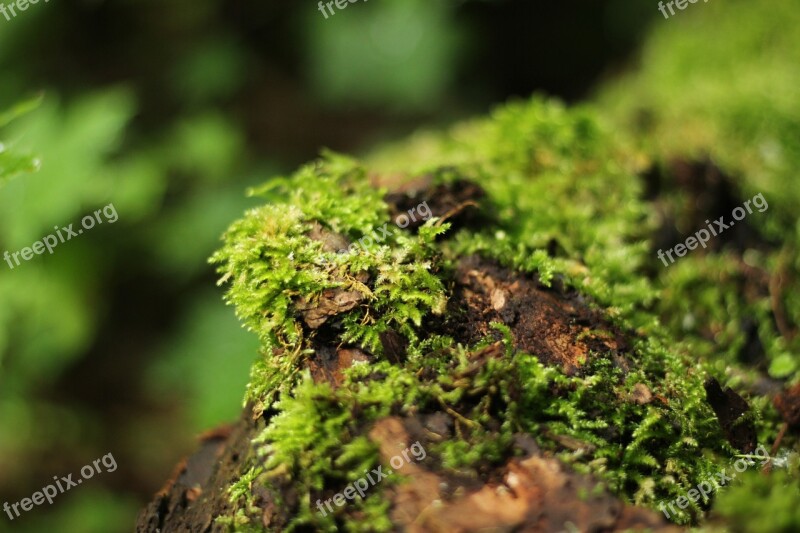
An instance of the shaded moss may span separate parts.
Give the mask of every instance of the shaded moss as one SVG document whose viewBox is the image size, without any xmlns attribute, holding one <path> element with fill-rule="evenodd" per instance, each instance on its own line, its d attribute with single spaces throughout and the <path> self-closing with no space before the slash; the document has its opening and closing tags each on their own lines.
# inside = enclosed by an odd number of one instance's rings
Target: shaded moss
<svg viewBox="0 0 800 533">
<path fill-rule="evenodd" d="M 714 509 L 714 518 L 724 518 L 729 530 L 736 533 L 768 529 L 778 533 L 794 532 L 800 530 L 800 507 L 797 503 L 800 499 L 800 488 L 798 468 L 798 456 L 795 454 L 787 459 L 791 463 L 785 467 L 774 471 L 768 476 L 756 471 L 747 471 L 740 478 L 736 484 L 719 494 Z"/>
<path fill-rule="evenodd" d="M 800 206 L 800 190 L 797 186 L 797 170 L 800 166 L 800 34 L 795 30 L 800 22 L 800 7 L 791 0 L 776 0 L 767 4 L 735 0 L 723 4 L 705 5 L 677 23 L 665 24 L 652 34 L 643 51 L 639 70 L 602 89 L 597 106 L 651 160 L 661 175 L 661 211 L 673 213 L 679 222 L 697 197 L 674 188 L 670 162 L 712 160 L 730 180 L 741 203 L 761 192 L 769 204 L 769 211 L 749 215 L 745 221 L 758 233 L 755 242 L 748 242 L 745 250 L 697 251 L 667 269 L 659 268 L 659 283 L 665 287 L 663 315 L 672 322 L 675 333 L 685 337 L 702 352 L 735 364 L 744 340 L 742 321 L 752 318 L 772 376 L 800 380 L 800 366 L 796 355 L 800 349 L 800 336 L 796 335 L 800 318 L 800 297 L 794 281 L 778 290 L 775 285 L 758 295 L 748 294 L 735 279 L 743 277 L 740 262 L 774 279 L 796 280 L 800 274 L 800 230 L 796 215 Z M 772 319 L 776 308 L 789 333 L 779 331 Z M 730 211 L 705 213 L 705 218 L 730 217 Z M 702 227 L 682 227 L 684 238 Z M 686 308 L 697 301 L 696 314 Z M 714 335 L 698 334 L 703 327 Z"/>
</svg>

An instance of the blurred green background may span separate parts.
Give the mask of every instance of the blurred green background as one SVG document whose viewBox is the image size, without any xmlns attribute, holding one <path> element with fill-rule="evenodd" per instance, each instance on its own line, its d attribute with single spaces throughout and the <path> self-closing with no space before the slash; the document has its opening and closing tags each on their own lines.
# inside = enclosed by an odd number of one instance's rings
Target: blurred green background
<svg viewBox="0 0 800 533">
<path fill-rule="evenodd" d="M 110 452 L 120 466 L 12 521 L 0 514 L 0 531 L 130 532 L 139 510 L 163 484 L 178 461 L 195 448 L 197 434 L 238 418 L 250 364 L 257 356 L 257 339 L 243 330 L 223 302 L 207 260 L 225 227 L 256 201 L 246 198 L 244 190 L 315 157 L 322 147 L 359 154 L 424 127 L 443 126 L 463 117 L 486 112 L 492 104 L 538 91 L 575 102 L 630 64 L 649 25 L 662 22 L 654 5 L 634 0 L 535 2 L 528 0 L 379 0 L 355 3 L 325 20 L 312 0 L 288 2 L 217 0 L 86 0 L 37 3 L 8 21 L 0 15 L 0 253 L 20 249 L 112 202 L 120 217 L 58 247 L 53 255 L 39 256 L 12 270 L 0 262 L 0 502 L 18 502 L 52 481 Z"/>
</svg>

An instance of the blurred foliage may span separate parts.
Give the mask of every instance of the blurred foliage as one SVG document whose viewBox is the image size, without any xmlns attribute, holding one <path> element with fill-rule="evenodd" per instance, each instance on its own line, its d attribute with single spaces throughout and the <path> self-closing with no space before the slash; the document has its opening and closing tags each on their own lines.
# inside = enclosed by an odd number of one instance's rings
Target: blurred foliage
<svg viewBox="0 0 800 533">
<path fill-rule="evenodd" d="M 13 524 L 21 530 L 104 531 L 127 531 L 140 502 L 158 487 L 182 452 L 192 450 L 191 434 L 238 417 L 250 363 L 257 354 L 258 340 L 248 335 L 221 302 L 206 261 L 228 222 L 253 203 L 242 194 L 246 187 L 281 167 L 280 145 L 270 154 L 258 153 L 248 136 L 253 117 L 247 112 L 230 112 L 248 100 L 267 70 L 258 64 L 256 48 L 246 40 L 251 20 L 295 19 L 286 33 L 302 53 L 277 52 L 269 61 L 291 61 L 307 54 L 307 76 L 328 108 L 345 99 L 375 105 L 395 104 L 400 109 L 430 108 L 454 77 L 454 30 L 449 7 L 389 2 L 352 10 L 337 24 L 320 25 L 321 14 L 307 10 L 246 6 L 253 16 L 234 21 L 224 16 L 224 3 L 204 0 L 187 11 L 179 3 L 105 6 L 55 4 L 29 12 L 0 27 L 0 101 L 23 102 L 0 114 L 0 249 L 14 252 L 112 202 L 120 219 L 58 246 L 53 255 L 38 256 L 10 270 L 4 261 L 0 270 L 0 494 L 3 500 L 19 501 L 57 473 L 75 471 L 92 457 L 111 451 L 119 458 L 120 470 L 56 502 L 52 509 L 38 509 Z M 347 39 L 353 29 L 367 36 L 394 35 L 383 51 Z M 413 44 L 403 38 L 410 27 L 419 35 Z M 26 100 L 31 89 L 45 89 L 44 94 Z M 257 98 L 280 102 L 280 95 L 266 94 Z M 331 43 L 341 43 L 338 54 L 328 54 Z M 92 39 L 76 38 L 83 26 Z M 364 57 L 355 63 L 348 54 L 356 51 Z M 39 172 L 12 179 L 39 167 Z"/>
<path fill-rule="evenodd" d="M 39 159 L 31 155 L 17 153 L 12 147 L 8 147 L 0 141 L 0 187 L 12 178 L 21 173 L 29 173 L 38 170 L 39 166 Z M 38 106 L 40 102 L 40 98 L 34 98 L 19 104 L 4 112 L 0 113 L 0 130 L 6 126 L 16 118 L 22 115 Z"/>
<path fill-rule="evenodd" d="M 317 97 L 330 105 L 352 104 L 364 106 L 386 106 L 426 110 L 436 109 L 442 102 L 452 84 L 457 65 L 458 49 L 462 45 L 463 35 L 450 21 L 457 4 L 440 0 L 407 0 L 400 2 L 356 3 L 325 18 L 318 12 L 309 15 L 308 73 Z"/>
<path fill-rule="evenodd" d="M 126 359 L 110 377 L 99 369 L 84 368 L 86 381 L 109 379 L 97 389 L 104 396 L 128 381 L 137 383 L 136 358 L 152 359 L 134 350 L 117 349 L 114 345 L 131 343 L 135 331 L 124 331 L 115 339 L 103 338 L 99 330 L 120 313 L 119 286 L 126 278 L 135 283 L 148 283 L 147 277 L 163 277 L 163 282 L 189 288 L 192 280 L 203 279 L 205 261 L 230 217 L 249 204 L 239 191 L 243 184 L 226 184 L 223 177 L 234 172 L 243 146 L 234 126 L 217 116 L 192 117 L 165 132 L 159 142 L 125 154 L 123 148 L 136 104 L 129 90 L 110 89 L 64 105 L 47 96 L 38 109 L 15 121 L 8 130 L 18 147 L 39 153 L 43 163 L 39 172 L 8 183 L 0 195 L 0 243 L 4 250 L 16 251 L 104 205 L 113 202 L 120 216 L 115 226 L 99 227 L 57 247 L 52 255 L 39 256 L 10 270 L 4 261 L 0 281 L 0 347 L 3 355 L 0 382 L 0 467 L 5 473 L 0 491 L 10 491 L 5 481 L 28 478 L 22 488 L 37 487 L 59 469 L 74 470 L 99 453 L 118 452 L 122 469 L 137 470 L 136 457 L 124 435 L 105 434 L 105 421 L 79 400 L 64 402 L 56 391 L 72 388 L 69 380 L 81 358 Z M 199 340 L 197 326 L 185 325 L 147 348 L 161 354 L 149 394 L 153 402 L 185 402 L 184 435 L 237 417 L 247 373 L 256 345 L 234 322 L 214 293 L 186 301 L 187 320 L 204 326 Z M 94 494 L 113 505 L 92 502 L 88 492 L 73 504 L 107 509 L 105 519 L 98 514 L 96 531 L 108 531 L 108 524 L 130 524 L 139 497 L 104 495 L 96 486 Z M 187 181 L 180 196 L 170 198 L 170 174 Z M 163 431 L 155 418 L 144 425 L 148 432 Z M 46 464 L 31 470 L 37 456 L 51 457 Z M 59 449 L 73 450 L 62 460 L 51 455 Z M 108 520 L 115 510 L 129 515 Z M 27 521 L 35 531 L 39 523 L 33 518 Z M 149 312 L 141 305 L 135 312 Z"/>
</svg>

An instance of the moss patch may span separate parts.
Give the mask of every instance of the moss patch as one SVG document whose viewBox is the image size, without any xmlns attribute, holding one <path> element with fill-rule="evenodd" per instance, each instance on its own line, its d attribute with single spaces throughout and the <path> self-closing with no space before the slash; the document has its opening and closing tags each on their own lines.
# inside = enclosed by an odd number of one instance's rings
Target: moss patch
<svg viewBox="0 0 800 533">
<path fill-rule="evenodd" d="M 378 444 L 369 438 L 370 429 L 391 415 L 428 429 L 426 471 L 448 479 L 456 494 L 502 478 L 509 459 L 520 453 L 519 436 L 529 437 L 544 456 L 558 458 L 579 473 L 593 474 L 625 500 L 657 509 L 659 501 L 675 499 L 721 469 L 733 453 L 702 386 L 711 375 L 744 396 L 761 445 L 775 440 L 781 419 L 770 398 L 798 375 L 800 307 L 797 210 L 800 200 L 793 173 L 800 165 L 799 68 L 795 2 L 779 0 L 768 10 L 742 0 L 706 7 L 657 31 L 645 52 L 645 68 L 598 97 L 602 114 L 587 105 L 571 109 L 540 97 L 499 107 L 490 118 L 459 124 L 446 133 L 424 134 L 374 155 L 364 164 L 333 153 L 256 192 L 271 201 L 232 226 L 214 259 L 239 317 L 262 338 L 263 357 L 255 364 L 247 398 L 267 423 L 245 475 L 230 490 L 233 512 L 219 521 L 240 528 L 391 529 L 383 487 L 323 518 L 314 507 L 379 462 Z M 730 214 L 724 211 L 761 192 L 769 203 L 769 212 L 747 218 L 747 226 L 665 269 L 655 255 L 660 242 L 672 246 L 697 229 L 697 220 Z M 393 225 L 399 212 L 422 200 L 435 208 L 433 219 L 401 229 Z M 721 498 L 720 515 L 737 518 L 745 489 L 732 488 Z M 392 234 L 359 252 L 337 253 L 337 246 L 351 246 L 388 224 Z M 789 482 L 782 473 L 746 485 L 767 497 Z M 288 511 L 265 518 L 264 499 L 254 498 L 255 486 L 272 493 Z M 675 518 L 684 523 L 702 520 L 709 502 L 693 503 Z M 782 499 L 775 499 L 775 522 L 781 528 L 795 520 Z M 783 448 L 797 446 L 790 431 Z M 700 27 L 700 16 L 714 20 Z"/>
</svg>

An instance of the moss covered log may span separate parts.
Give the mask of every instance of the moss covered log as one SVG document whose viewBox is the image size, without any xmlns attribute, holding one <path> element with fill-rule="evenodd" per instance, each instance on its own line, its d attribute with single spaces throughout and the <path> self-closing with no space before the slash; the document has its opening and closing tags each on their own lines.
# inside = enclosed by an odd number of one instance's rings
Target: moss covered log
<svg viewBox="0 0 800 533">
<path fill-rule="evenodd" d="M 575 531 L 671 530 L 678 524 L 746 531 L 796 531 L 800 526 L 798 476 L 800 274 L 797 175 L 800 163 L 800 7 L 788 0 L 775 0 L 769 7 L 741 1 L 706 5 L 684 23 L 670 22 L 657 30 L 643 53 L 642 68 L 604 88 L 592 103 L 570 108 L 544 97 L 503 105 L 486 118 L 459 124 L 446 133 L 423 133 L 360 161 L 330 152 L 292 174 L 251 192 L 265 201 L 231 226 L 214 258 L 229 302 L 244 325 L 261 338 L 262 352 L 252 371 L 243 419 L 231 432 L 209 436 L 206 466 L 187 463 L 142 516 L 139 529 L 246 531 L 314 530 L 327 531 L 474 531 L 478 530 Z M 759 194 L 765 206 L 670 263 L 659 260 L 658 250 L 671 248 Z M 394 472 L 357 495 L 349 489 L 380 467 Z M 698 497 L 696 487 L 726 471 L 737 473 Z M 414 444 L 425 453 L 398 466 L 392 460 Z"/>
</svg>

